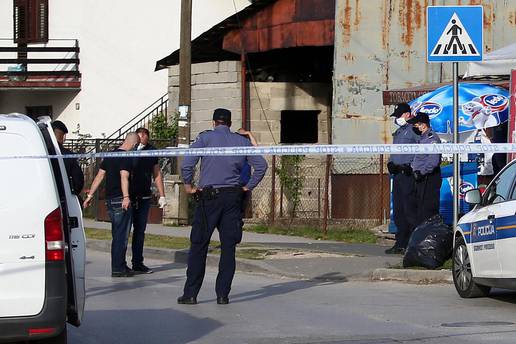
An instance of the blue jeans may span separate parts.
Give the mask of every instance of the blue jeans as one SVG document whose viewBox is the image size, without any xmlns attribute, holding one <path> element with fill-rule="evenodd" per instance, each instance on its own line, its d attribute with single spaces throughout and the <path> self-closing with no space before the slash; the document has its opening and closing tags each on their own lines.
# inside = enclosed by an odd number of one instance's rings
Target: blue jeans
<svg viewBox="0 0 516 344">
<path fill-rule="evenodd" d="M 125 211 L 122 207 L 122 197 L 116 197 L 118 198 L 107 199 L 106 203 L 109 215 L 112 225 L 111 264 L 112 272 L 121 272 L 125 271 L 127 265 L 126 258 L 126 254 L 129 232 L 130 232 L 132 216 L 132 207 Z"/>
<path fill-rule="evenodd" d="M 145 233 L 147 222 L 150 206 L 150 199 L 136 198 L 132 200 L 133 212 L 133 224 L 132 247 L 132 263 L 133 267 L 137 266 L 142 265 L 144 260 L 143 253 Z"/>
</svg>

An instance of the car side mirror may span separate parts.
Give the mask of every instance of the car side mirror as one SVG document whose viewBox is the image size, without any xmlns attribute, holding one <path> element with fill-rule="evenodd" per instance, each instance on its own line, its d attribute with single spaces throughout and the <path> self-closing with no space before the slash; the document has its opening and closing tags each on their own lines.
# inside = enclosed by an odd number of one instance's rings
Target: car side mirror
<svg viewBox="0 0 516 344">
<path fill-rule="evenodd" d="M 476 205 L 481 203 L 482 197 L 481 193 L 479 189 L 473 189 L 466 192 L 465 197 L 464 199 L 467 203 Z"/>
</svg>

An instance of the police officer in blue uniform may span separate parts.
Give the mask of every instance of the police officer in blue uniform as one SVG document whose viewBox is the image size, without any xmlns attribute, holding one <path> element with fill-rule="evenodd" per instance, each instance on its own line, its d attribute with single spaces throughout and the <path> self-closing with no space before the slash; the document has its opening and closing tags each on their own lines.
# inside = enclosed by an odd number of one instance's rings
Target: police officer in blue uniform
<svg viewBox="0 0 516 344">
<path fill-rule="evenodd" d="M 441 163 L 441 154 L 416 154 L 411 165 L 414 172 L 416 195 L 416 199 L 418 204 L 417 217 L 417 226 L 426 220 L 435 215 L 439 214 L 440 200 L 440 190 L 442 182 L 440 165 Z M 434 132 L 430 126 L 430 119 L 426 113 L 419 113 L 407 122 L 414 125 L 414 129 L 420 136 L 420 144 L 437 144 L 441 143 L 439 136 Z"/>
<path fill-rule="evenodd" d="M 216 226 L 218 230 L 221 244 L 221 253 L 218 275 L 216 281 L 217 304 L 229 304 L 229 294 L 235 270 L 235 250 L 242 237 L 242 217 L 241 206 L 244 193 L 255 188 L 265 175 L 268 165 L 262 156 L 187 156 L 184 160 L 181 169 L 185 187 L 187 193 L 195 195 L 197 201 L 190 239 L 191 243 L 188 260 L 187 277 L 183 295 L 177 299 L 179 304 L 197 304 L 197 295 L 203 282 L 209 241 Z M 213 116 L 214 130 L 202 132 L 190 148 L 252 146 L 248 138 L 230 131 L 231 121 L 231 112 L 226 109 L 215 109 Z M 242 169 L 247 162 L 253 169 L 253 173 L 245 186 L 240 185 Z M 193 178 L 196 165 L 201 158 L 200 178 L 198 186 L 193 185 Z"/>
<path fill-rule="evenodd" d="M 386 250 L 385 253 L 390 254 L 403 254 L 408 244 L 411 233 L 417 224 L 416 213 L 414 206 L 416 204 L 415 191 L 415 185 L 413 173 L 411 165 L 414 159 L 414 155 L 392 154 L 387 165 L 389 172 L 392 176 L 393 182 L 392 190 L 393 196 L 393 218 L 397 228 L 395 237 L 396 241 L 393 247 Z M 411 107 L 406 103 L 399 103 L 390 117 L 395 117 L 395 122 L 399 127 L 393 134 L 393 144 L 414 144 L 419 142 L 419 136 L 414 132 L 411 124 L 406 121 L 411 118 Z"/>
</svg>

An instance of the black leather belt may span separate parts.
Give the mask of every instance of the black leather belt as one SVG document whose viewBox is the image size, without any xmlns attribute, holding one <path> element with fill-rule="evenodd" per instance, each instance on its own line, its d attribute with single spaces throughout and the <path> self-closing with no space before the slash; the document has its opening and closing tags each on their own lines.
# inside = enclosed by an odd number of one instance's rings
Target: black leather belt
<svg viewBox="0 0 516 344">
<path fill-rule="evenodd" d="M 217 195 L 225 193 L 243 193 L 243 189 L 241 186 L 237 186 L 223 187 L 216 188 L 210 186 L 206 187 L 196 193 L 196 198 L 209 199 L 213 199 L 217 197 Z"/>
<path fill-rule="evenodd" d="M 395 164 L 395 168 L 396 167 L 398 172 L 394 174 L 396 174 L 400 173 L 408 176 L 412 175 L 413 172 L 410 164 L 405 164 L 399 165 Z"/>
</svg>

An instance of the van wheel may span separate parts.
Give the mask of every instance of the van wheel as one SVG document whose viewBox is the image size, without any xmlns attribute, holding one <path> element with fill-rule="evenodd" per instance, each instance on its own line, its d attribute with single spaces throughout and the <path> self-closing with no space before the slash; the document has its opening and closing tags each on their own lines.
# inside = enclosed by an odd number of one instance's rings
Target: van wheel
<svg viewBox="0 0 516 344">
<path fill-rule="evenodd" d="M 67 331 L 66 324 L 63 330 L 59 335 L 55 337 L 42 339 L 37 341 L 32 341 L 29 343 L 34 344 L 67 344 Z"/>
<path fill-rule="evenodd" d="M 470 259 L 464 239 L 461 237 L 456 240 L 455 248 L 453 252 L 452 267 L 452 274 L 455 287 L 459 295 L 463 298 L 485 297 L 489 294 L 491 287 L 480 285 L 474 282 L 472 272 Z"/>
</svg>

